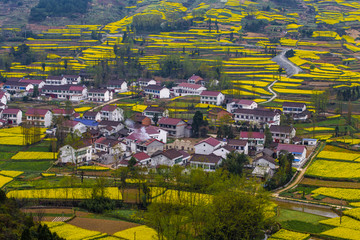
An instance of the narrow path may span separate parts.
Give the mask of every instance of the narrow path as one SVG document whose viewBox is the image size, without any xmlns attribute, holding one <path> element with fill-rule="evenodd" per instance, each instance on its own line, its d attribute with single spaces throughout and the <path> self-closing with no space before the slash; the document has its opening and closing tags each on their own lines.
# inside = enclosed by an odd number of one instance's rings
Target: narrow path
<svg viewBox="0 0 360 240">
<path fill-rule="evenodd" d="M 303 70 L 294 64 L 285 57 L 285 53 L 290 49 L 285 49 L 278 55 L 271 60 L 275 62 L 280 66 L 280 67 L 285 69 L 288 76 L 290 77 L 303 71 Z"/>
<path fill-rule="evenodd" d="M 264 104 L 272 101 L 278 96 L 276 92 L 272 90 L 272 86 L 278 81 L 276 80 L 272 82 L 267 88 L 273 95 L 271 98 L 266 101 L 259 103 L 259 105 L 262 104 Z"/>
<path fill-rule="evenodd" d="M 124 99 L 130 98 L 133 96 L 129 95 L 131 96 L 128 96 L 120 98 L 115 98 L 107 102 L 101 104 L 95 107 L 88 111 L 93 111 L 99 108 L 101 108 L 105 106 L 106 105 L 111 104 L 119 100 Z"/>
</svg>

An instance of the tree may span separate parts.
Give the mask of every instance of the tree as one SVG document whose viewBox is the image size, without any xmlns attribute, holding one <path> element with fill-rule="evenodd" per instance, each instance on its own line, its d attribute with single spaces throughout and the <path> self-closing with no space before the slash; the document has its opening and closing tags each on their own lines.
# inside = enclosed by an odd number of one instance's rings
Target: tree
<svg viewBox="0 0 360 240">
<path fill-rule="evenodd" d="M 200 129 L 202 125 L 203 127 L 204 122 L 203 118 L 203 114 L 199 111 L 196 111 L 194 117 L 193 116 L 192 131 L 192 137 L 196 138 L 199 137 Z"/>
<path fill-rule="evenodd" d="M 266 148 L 270 146 L 273 142 L 272 134 L 268 126 L 266 124 L 265 131 L 265 140 L 264 147 Z"/>
<path fill-rule="evenodd" d="M 38 85 L 35 85 L 33 91 L 33 95 L 31 96 L 35 98 L 39 96 L 39 92 Z"/>
<path fill-rule="evenodd" d="M 137 162 L 135 158 L 132 156 L 129 161 L 128 163 L 128 167 L 130 171 L 133 171 Z"/>
<path fill-rule="evenodd" d="M 157 126 L 157 124 L 159 120 L 158 114 L 155 114 L 155 115 L 152 120 L 153 120 L 155 126 Z"/>
<path fill-rule="evenodd" d="M 228 171 L 232 174 L 238 175 L 241 176 L 243 172 L 244 165 L 247 163 L 248 163 L 248 159 L 246 155 L 243 153 L 240 154 L 240 153 L 234 151 L 229 153 L 220 165 L 220 166 Z"/>
</svg>

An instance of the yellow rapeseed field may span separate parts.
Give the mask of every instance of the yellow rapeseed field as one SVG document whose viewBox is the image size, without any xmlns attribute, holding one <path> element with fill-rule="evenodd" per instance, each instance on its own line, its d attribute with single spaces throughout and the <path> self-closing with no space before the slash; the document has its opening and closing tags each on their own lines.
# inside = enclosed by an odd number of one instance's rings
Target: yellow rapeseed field
<svg viewBox="0 0 360 240">
<path fill-rule="evenodd" d="M 133 240 L 134 238 L 135 235 L 136 237 L 136 239 L 146 240 L 150 240 L 157 239 L 157 233 L 155 230 L 144 225 L 136 227 L 127 229 L 113 234 L 114 236 L 119 237 L 123 239 Z"/>
<path fill-rule="evenodd" d="M 15 160 L 40 160 L 53 159 L 57 159 L 57 154 L 59 153 L 45 152 L 25 152 L 21 151 L 19 152 L 10 159 Z"/>
</svg>

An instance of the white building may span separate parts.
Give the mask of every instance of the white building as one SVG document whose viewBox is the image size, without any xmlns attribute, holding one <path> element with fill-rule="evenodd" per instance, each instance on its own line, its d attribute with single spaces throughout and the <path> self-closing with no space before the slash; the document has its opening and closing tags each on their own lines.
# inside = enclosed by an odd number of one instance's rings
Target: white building
<svg viewBox="0 0 360 240">
<path fill-rule="evenodd" d="M 20 82 L 29 83 L 33 85 L 34 87 L 37 86 L 38 88 L 39 89 L 40 89 L 45 85 L 45 81 L 44 80 L 34 79 L 27 79 L 23 78 L 18 81 Z"/>
<path fill-rule="evenodd" d="M 166 98 L 170 98 L 170 90 L 168 88 L 157 85 L 149 85 L 145 87 L 144 86 L 144 90 L 145 94 L 150 96 L 154 98 L 161 98 L 159 99 Z"/>
<path fill-rule="evenodd" d="M 5 105 L 7 105 L 7 103 L 10 99 L 10 94 L 6 92 L 0 91 L 0 102 Z"/>
<path fill-rule="evenodd" d="M 279 143 L 287 143 L 287 144 L 291 143 L 291 140 L 295 137 L 296 133 L 296 132 L 295 128 L 288 126 L 277 126 L 273 125 L 270 127 L 270 131 L 272 135 L 273 141 Z"/>
<path fill-rule="evenodd" d="M 113 80 L 108 82 L 106 88 L 110 90 L 112 90 L 116 93 L 120 92 L 124 92 L 128 91 L 128 86 L 126 81 L 124 80 Z"/>
<path fill-rule="evenodd" d="M 283 113 L 286 114 L 298 114 L 304 112 L 306 109 L 306 105 L 305 103 L 289 102 L 284 102 L 283 105 Z"/>
<path fill-rule="evenodd" d="M 266 109 L 236 109 L 234 113 L 234 120 L 237 122 L 245 121 L 246 122 L 252 122 L 258 124 L 266 124 L 270 126 L 273 125 L 280 125 L 280 114 Z"/>
<path fill-rule="evenodd" d="M 205 139 L 194 145 L 195 150 L 195 154 L 207 155 L 211 154 L 217 149 L 221 147 L 221 142 L 215 139 L 215 138 L 210 137 L 206 139 Z"/>
<path fill-rule="evenodd" d="M 113 92 L 107 89 L 89 89 L 88 92 L 88 100 L 94 102 L 105 102 L 109 101 L 113 99 Z"/>
<path fill-rule="evenodd" d="M 306 158 L 307 151 L 306 146 L 302 145 L 288 144 L 278 144 L 277 148 L 276 149 L 277 156 L 279 157 L 281 152 L 286 152 L 291 153 L 294 157 L 293 166 L 296 167 L 301 167 L 304 162 L 305 162 Z"/>
<path fill-rule="evenodd" d="M 20 109 L 16 109 L 8 108 L 9 109 L 4 109 L 2 112 L 2 120 L 4 120 L 9 124 L 15 125 L 19 125 L 22 121 L 22 111 Z"/>
<path fill-rule="evenodd" d="M 154 153 L 151 157 L 152 158 L 151 163 L 152 166 L 164 165 L 167 166 L 182 165 L 186 165 L 188 159 L 187 154 L 185 157 L 183 152 L 173 149 L 169 149 L 165 151 L 159 151 Z"/>
<path fill-rule="evenodd" d="M 90 161 L 92 158 L 92 146 L 90 142 L 83 143 L 83 144 L 77 148 L 75 148 L 69 145 L 66 145 L 60 148 L 59 157 L 58 155 L 59 162 L 64 163 L 73 163 L 73 164 L 77 163 L 81 163 Z"/>
<path fill-rule="evenodd" d="M 200 103 L 206 104 L 210 104 L 219 106 L 222 105 L 225 99 L 225 95 L 220 92 L 214 91 L 202 91 L 200 95 L 201 96 L 200 101 Z"/>
<path fill-rule="evenodd" d="M 174 87 L 173 86 L 174 95 L 177 96 L 195 95 L 199 96 L 200 95 L 202 91 L 206 90 L 207 89 L 203 86 L 198 84 L 184 83 L 180 83 L 178 86 Z"/>
<path fill-rule="evenodd" d="M 236 150 L 234 148 L 227 145 L 226 145 L 224 146 L 223 146 L 217 149 L 213 152 L 214 155 L 222 157 L 224 159 L 226 159 L 227 155 L 232 152 Z"/>
<path fill-rule="evenodd" d="M 191 158 L 190 161 L 190 166 L 193 168 L 202 168 L 204 171 L 209 172 L 214 172 L 219 165 L 221 164 L 222 160 L 222 158 L 213 154 L 207 155 L 194 154 Z"/>
<path fill-rule="evenodd" d="M 4 84 L 3 89 L 4 89 L 8 91 L 9 93 L 14 92 L 18 93 L 21 92 L 28 92 L 32 89 L 34 89 L 34 88 L 33 84 L 24 82 L 12 81 L 8 81 Z"/>
<path fill-rule="evenodd" d="M 258 151 L 262 151 L 264 149 L 265 139 L 265 134 L 262 132 L 251 132 L 241 131 L 240 133 L 240 137 L 239 139 L 248 141 L 249 147 L 252 150 Z"/>
<path fill-rule="evenodd" d="M 137 85 L 143 89 L 143 88 L 148 86 L 151 85 L 155 85 L 158 83 L 155 80 L 151 79 L 149 79 L 139 78 L 137 82 Z"/>
<path fill-rule="evenodd" d="M 51 111 L 47 109 L 31 108 L 27 110 L 27 111 L 25 114 L 26 118 L 26 122 L 31 125 L 43 127 L 50 127 L 52 122 L 52 117 L 53 115 Z"/>
<path fill-rule="evenodd" d="M 259 106 L 258 105 L 255 101 L 242 99 L 234 99 L 229 103 L 227 105 L 227 111 L 231 113 L 234 113 L 236 109 L 255 109 Z"/>
<path fill-rule="evenodd" d="M 115 105 L 107 105 L 103 107 L 100 112 L 101 114 L 101 120 L 118 121 L 124 121 L 123 110 Z"/>
<path fill-rule="evenodd" d="M 65 100 L 75 101 L 79 101 L 87 99 L 87 88 L 86 86 L 72 85 L 45 85 L 42 90 L 42 95 L 48 97 L 50 97 L 54 99 Z"/>
<path fill-rule="evenodd" d="M 86 111 L 83 115 L 83 119 L 97 121 L 101 121 L 101 114 L 100 112 L 90 111 Z"/>
<path fill-rule="evenodd" d="M 63 75 L 63 76 L 66 80 L 67 83 L 65 84 L 71 84 L 76 85 L 81 83 L 81 76 L 79 75 Z"/>
<path fill-rule="evenodd" d="M 64 127 L 67 131 L 68 132 L 75 133 L 73 132 L 78 132 L 82 134 L 86 132 L 87 131 L 87 127 L 82 123 L 78 121 L 70 120 L 66 120 L 64 123 Z"/>
<path fill-rule="evenodd" d="M 48 76 L 46 79 L 46 80 L 45 84 L 48 85 L 55 85 L 59 86 L 62 85 L 66 85 L 67 83 L 67 81 L 65 77 L 63 76 Z"/>
</svg>

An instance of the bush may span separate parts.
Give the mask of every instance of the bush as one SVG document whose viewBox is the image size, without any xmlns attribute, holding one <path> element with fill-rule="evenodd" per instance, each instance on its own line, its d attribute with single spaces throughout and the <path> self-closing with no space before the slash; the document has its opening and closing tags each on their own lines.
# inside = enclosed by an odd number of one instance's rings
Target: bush
<svg viewBox="0 0 360 240">
<path fill-rule="evenodd" d="M 106 211 L 113 210 L 114 210 L 116 206 L 115 201 L 108 198 L 102 197 L 97 197 L 97 198 L 86 200 L 80 203 L 80 207 L 81 207 L 91 212 L 96 213 L 102 213 Z"/>
</svg>

